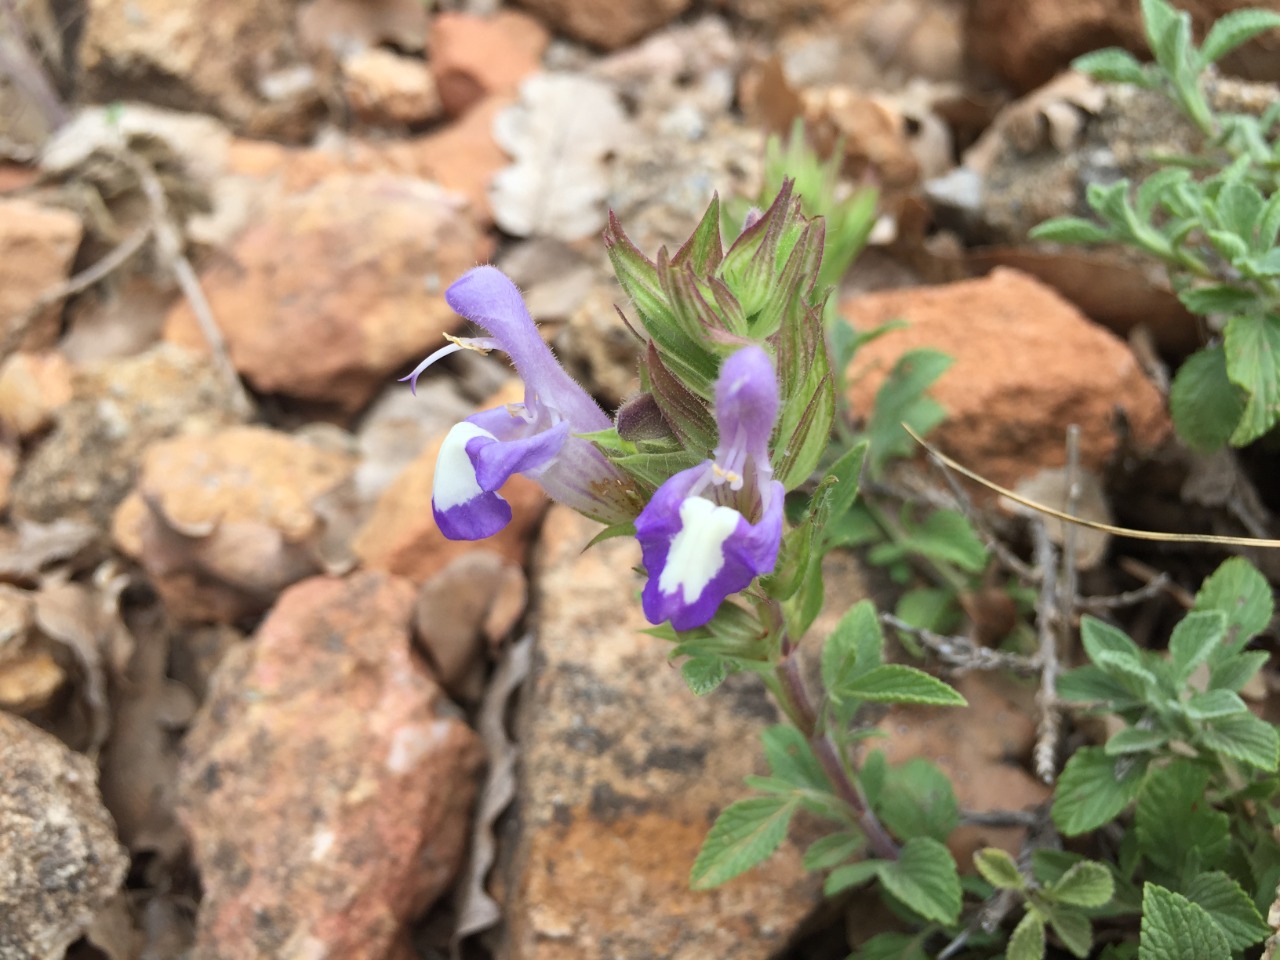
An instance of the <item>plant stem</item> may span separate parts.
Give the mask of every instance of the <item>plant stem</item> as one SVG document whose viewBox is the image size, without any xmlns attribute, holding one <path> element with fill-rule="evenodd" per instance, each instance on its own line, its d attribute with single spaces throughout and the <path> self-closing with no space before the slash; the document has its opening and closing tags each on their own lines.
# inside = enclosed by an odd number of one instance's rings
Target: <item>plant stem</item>
<svg viewBox="0 0 1280 960">
<path fill-rule="evenodd" d="M 798 662 L 789 649 L 791 645 L 784 641 L 783 647 L 786 652 L 775 669 L 776 682 L 771 686 L 784 712 L 795 726 L 805 735 L 816 757 L 840 798 L 850 809 L 867 838 L 871 851 L 880 859 L 895 860 L 899 857 L 899 848 L 868 804 L 861 790 L 852 776 L 836 744 L 828 732 L 819 731 L 818 718 L 800 672 Z"/>
</svg>

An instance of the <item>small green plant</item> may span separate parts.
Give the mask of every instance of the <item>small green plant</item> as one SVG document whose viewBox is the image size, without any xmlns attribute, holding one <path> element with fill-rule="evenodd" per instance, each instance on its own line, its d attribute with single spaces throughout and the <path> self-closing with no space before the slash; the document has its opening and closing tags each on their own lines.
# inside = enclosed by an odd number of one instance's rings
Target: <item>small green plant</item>
<svg viewBox="0 0 1280 960">
<path fill-rule="evenodd" d="M 1196 156 L 1162 158 L 1163 167 L 1135 188 L 1127 180 L 1089 186 L 1087 200 L 1101 222 L 1069 217 L 1053 219 L 1032 230 L 1032 238 L 1071 243 L 1118 243 L 1134 247 L 1164 262 L 1175 290 L 1189 312 L 1207 318 L 1212 340 L 1181 366 L 1171 388 L 1171 410 L 1178 433 L 1193 448 L 1209 451 L 1228 443 L 1242 447 L 1265 435 L 1280 421 L 1280 119 L 1280 101 L 1274 102 L 1259 116 L 1215 110 L 1205 90 L 1212 64 L 1251 38 L 1280 26 L 1280 11 L 1240 10 L 1220 18 L 1197 49 L 1192 39 L 1190 17 L 1162 0 L 1141 0 L 1146 32 L 1155 62 L 1146 66 L 1125 51 L 1111 47 L 1076 59 L 1074 67 L 1104 81 L 1130 83 L 1165 93 L 1204 137 Z"/>
</svg>

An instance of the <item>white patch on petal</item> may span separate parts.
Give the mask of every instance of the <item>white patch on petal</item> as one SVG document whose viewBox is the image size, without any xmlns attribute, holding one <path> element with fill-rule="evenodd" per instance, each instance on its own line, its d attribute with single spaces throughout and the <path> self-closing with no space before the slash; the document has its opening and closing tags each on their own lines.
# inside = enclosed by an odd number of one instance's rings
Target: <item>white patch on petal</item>
<svg viewBox="0 0 1280 960">
<path fill-rule="evenodd" d="M 681 590 L 684 603 L 690 604 L 696 601 L 708 584 L 724 566 L 723 545 L 736 528 L 742 516 L 732 508 L 716 505 L 703 497 L 688 497 L 680 506 L 681 529 L 673 540 L 659 580 L 659 590 L 667 596 Z"/>
<path fill-rule="evenodd" d="M 477 437 L 496 439 L 492 434 L 464 420 L 452 427 L 442 444 L 436 462 L 433 489 L 433 500 L 438 510 L 445 511 L 471 501 L 484 492 L 477 481 L 474 467 L 465 449 L 468 442 Z"/>
</svg>

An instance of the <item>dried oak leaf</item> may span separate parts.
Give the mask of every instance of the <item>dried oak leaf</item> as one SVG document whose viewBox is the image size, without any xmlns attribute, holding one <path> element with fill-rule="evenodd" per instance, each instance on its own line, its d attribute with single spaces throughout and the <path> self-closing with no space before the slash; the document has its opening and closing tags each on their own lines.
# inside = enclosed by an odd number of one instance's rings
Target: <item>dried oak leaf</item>
<svg viewBox="0 0 1280 960">
<path fill-rule="evenodd" d="M 600 231 L 606 223 L 605 203 L 610 189 L 609 158 L 613 150 L 628 134 L 630 124 L 615 93 L 607 85 L 580 75 L 538 73 L 521 84 L 520 101 L 497 115 L 494 124 L 494 139 L 515 159 L 512 165 L 498 172 L 490 186 L 489 197 L 498 227 L 515 236 L 543 235 L 571 242 Z"/>
<path fill-rule="evenodd" d="M 1031 153 L 1047 145 L 1062 153 L 1068 152 L 1076 145 L 1090 116 L 1102 110 L 1107 98 L 1105 88 L 1084 74 L 1068 70 L 1031 93 L 1002 109 L 988 130 L 964 155 L 964 165 L 982 174 L 986 173 L 1006 144 L 1021 154 Z"/>
</svg>

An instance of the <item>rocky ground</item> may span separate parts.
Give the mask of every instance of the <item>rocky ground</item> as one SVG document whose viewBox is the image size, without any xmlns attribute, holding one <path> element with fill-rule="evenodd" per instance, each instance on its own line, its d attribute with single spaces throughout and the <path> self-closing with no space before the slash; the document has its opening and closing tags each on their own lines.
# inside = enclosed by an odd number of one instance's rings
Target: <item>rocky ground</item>
<svg viewBox="0 0 1280 960">
<path fill-rule="evenodd" d="M 957 358 L 933 392 L 949 416 L 934 436 L 954 456 L 1001 484 L 1035 483 L 1064 463 L 1067 426 L 1080 426 L 1079 459 L 1103 514 L 1158 529 L 1278 536 L 1275 462 L 1193 457 L 1170 436 L 1167 371 L 1198 344 L 1199 331 L 1148 264 L 1031 245 L 1026 232 L 1044 217 L 1081 210 L 1085 184 L 1140 172 L 1150 151 L 1187 134 L 1161 103 L 1059 73 L 1074 55 L 1112 42 L 1142 49 L 1137 4 L 1017 0 L 479 0 L 0 0 L 0 958 L 216 959 L 599 958 L 839 956 L 859 906 L 825 905 L 793 842 L 765 866 L 711 894 L 687 893 L 688 869 L 713 815 L 758 767 L 750 735 L 777 715 L 762 690 L 745 681 L 697 701 L 664 663 L 664 644 L 640 633 L 632 543 L 614 540 L 583 554 L 594 530 L 517 477 L 506 490 L 516 522 L 478 546 L 444 540 L 427 505 L 442 434 L 462 415 L 519 394 L 503 363 L 466 355 L 446 361 L 413 395 L 395 380 L 460 327 L 442 292 L 468 266 L 493 260 L 516 278 L 563 359 L 606 402 L 634 390 L 634 356 L 599 238 L 610 208 L 647 253 L 685 236 L 710 198 L 755 194 L 766 135 L 802 115 L 828 144 L 842 136 L 848 178 L 882 188 L 875 239 L 839 292 L 843 316 L 861 330 L 898 317 L 911 322 L 857 354 L 850 408 L 864 412 L 897 355 L 926 344 Z M 965 810 L 1023 810 L 1049 792 L 1032 773 L 1033 688 L 976 671 L 953 678 L 974 706 L 964 714 L 901 710 L 884 719 L 891 759 L 928 755 L 949 770 Z M 1168 570 L 1192 588 L 1210 560 L 1099 543 L 1084 574 L 1099 593 L 1134 588 L 1133 571 Z M 1227 63 L 1244 94 L 1273 99 L 1280 58 L 1262 39 Z M 882 588 L 852 556 L 833 564 L 827 593 L 841 604 Z M 992 841 L 1017 850 L 1017 831 L 969 826 L 952 841 L 958 853 Z M 1151 632 L 1172 606 L 1158 596 L 1136 618 Z M 1202 27 L 1234 0 L 1189 3 Z"/>
</svg>

